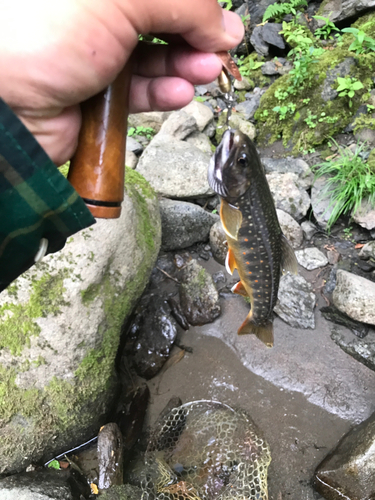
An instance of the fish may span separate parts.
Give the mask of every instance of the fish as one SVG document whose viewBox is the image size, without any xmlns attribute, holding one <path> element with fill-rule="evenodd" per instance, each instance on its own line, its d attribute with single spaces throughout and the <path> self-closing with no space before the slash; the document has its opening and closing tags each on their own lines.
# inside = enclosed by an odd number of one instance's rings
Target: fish
<svg viewBox="0 0 375 500">
<path fill-rule="evenodd" d="M 254 144 L 249 137 L 238 130 L 227 129 L 224 133 L 221 141 L 210 161 L 208 172 L 208 180 L 210 187 L 221 197 L 220 216 L 222 225 L 227 237 L 228 249 L 226 260 L 226 269 L 231 275 L 236 268 L 241 280 L 232 287 L 232 292 L 249 298 L 251 306 L 250 312 L 238 330 L 238 335 L 255 334 L 267 347 L 272 347 L 274 342 L 273 327 L 273 309 L 276 304 L 281 273 L 290 272 L 297 275 L 297 261 L 293 250 L 281 230 L 272 196 L 261 161 Z"/>
</svg>

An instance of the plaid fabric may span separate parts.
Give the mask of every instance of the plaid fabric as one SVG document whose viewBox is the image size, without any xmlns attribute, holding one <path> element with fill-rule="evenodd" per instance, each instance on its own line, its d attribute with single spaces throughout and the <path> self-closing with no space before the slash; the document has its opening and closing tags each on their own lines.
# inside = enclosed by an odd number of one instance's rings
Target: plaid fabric
<svg viewBox="0 0 375 500">
<path fill-rule="evenodd" d="M 95 220 L 78 194 L 59 171 L 32 135 L 4 102 L 0 98 L 0 291 L 34 263 L 34 257 L 38 251 L 41 238 L 46 238 L 48 242 L 47 254 L 61 249 L 69 236 L 80 230 L 93 224 Z"/>
</svg>

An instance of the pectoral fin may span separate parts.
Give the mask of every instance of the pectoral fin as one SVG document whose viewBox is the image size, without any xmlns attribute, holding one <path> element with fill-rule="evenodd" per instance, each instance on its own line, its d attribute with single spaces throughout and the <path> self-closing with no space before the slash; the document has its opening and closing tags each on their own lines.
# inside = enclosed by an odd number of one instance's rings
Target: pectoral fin
<svg viewBox="0 0 375 500">
<path fill-rule="evenodd" d="M 234 251 L 229 248 L 226 256 L 225 265 L 227 271 L 231 276 L 237 267 L 237 265 L 234 256 Z"/>
<path fill-rule="evenodd" d="M 253 323 L 251 310 L 250 312 L 241 326 L 238 331 L 238 335 L 254 334 L 268 347 L 273 347 L 274 338 L 273 333 L 273 324 L 271 320 L 268 320 L 266 324 L 262 325 L 257 325 Z"/>
<path fill-rule="evenodd" d="M 284 235 L 282 233 L 281 238 L 281 248 L 282 252 L 281 261 L 281 270 L 284 275 L 287 272 L 297 275 L 298 273 L 298 266 L 294 251 L 290 244 Z"/>
<path fill-rule="evenodd" d="M 235 293 L 241 295 L 245 297 L 248 297 L 248 294 L 244 286 L 241 281 L 239 281 L 231 288 L 232 293 Z"/>
<path fill-rule="evenodd" d="M 238 239 L 238 232 L 241 226 L 242 222 L 242 215 L 240 210 L 228 204 L 225 200 L 221 200 L 220 215 L 221 220 L 223 228 L 226 234 L 233 239 L 236 240 Z"/>
</svg>

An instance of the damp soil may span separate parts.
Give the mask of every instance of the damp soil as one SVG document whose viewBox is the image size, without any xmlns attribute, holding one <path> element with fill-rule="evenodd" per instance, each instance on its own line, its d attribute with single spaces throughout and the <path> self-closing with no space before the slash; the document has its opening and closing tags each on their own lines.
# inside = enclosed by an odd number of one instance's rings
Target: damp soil
<svg viewBox="0 0 375 500">
<path fill-rule="evenodd" d="M 275 346 L 269 350 L 253 336 L 238 337 L 236 333 L 238 327 L 248 312 L 248 306 L 241 297 L 223 293 L 221 300 L 222 314 L 214 323 L 179 331 L 178 342 L 192 348 L 192 353 L 186 352 L 184 358 L 165 372 L 148 382 L 151 393 L 151 399 L 146 422 L 151 427 L 171 397 L 178 396 L 183 403 L 201 399 L 215 400 L 246 410 L 262 431 L 270 446 L 272 458 L 268 478 L 270 500 L 310 500 L 323 498 L 310 486 L 315 468 L 351 427 L 369 416 L 375 408 L 375 373 L 343 352 L 329 337 L 334 325 L 324 320 L 319 311 L 319 307 L 327 304 L 317 289 L 316 329 L 312 330 L 303 330 L 290 327 L 276 317 L 274 324 Z M 177 284 L 167 279 L 158 287 L 162 296 L 175 293 Z M 207 262 L 199 259 L 200 264 L 213 273 L 226 270 L 212 259 Z M 315 280 L 319 287 L 319 270 L 309 273 L 300 269 L 301 273 L 311 282 Z M 230 276 L 226 284 L 235 280 Z M 218 283 L 219 289 L 225 283 Z M 175 346 L 172 355 L 177 351 Z"/>
</svg>

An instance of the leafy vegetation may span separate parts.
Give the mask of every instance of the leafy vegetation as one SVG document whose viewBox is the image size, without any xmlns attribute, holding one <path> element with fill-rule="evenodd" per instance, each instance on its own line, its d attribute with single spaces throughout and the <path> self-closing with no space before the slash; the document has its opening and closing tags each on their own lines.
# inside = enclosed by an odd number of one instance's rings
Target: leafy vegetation
<svg viewBox="0 0 375 500">
<path fill-rule="evenodd" d="M 349 33 L 353 35 L 355 39 L 349 47 L 349 50 L 358 54 L 362 54 L 368 51 L 375 51 L 375 41 L 372 37 L 367 36 L 365 32 L 354 27 L 349 27 L 342 30 L 345 33 Z"/>
<path fill-rule="evenodd" d="M 335 141 L 331 139 L 338 148 L 338 155 L 333 158 L 329 158 L 313 167 L 316 172 L 316 178 L 327 175 L 328 179 L 322 194 L 329 194 L 330 200 L 329 209 L 332 209 L 327 228 L 329 230 L 341 214 L 355 213 L 364 199 L 368 199 L 373 207 L 375 203 L 375 170 L 373 166 L 360 157 L 365 145 L 357 146 L 354 153 L 349 149 L 338 145 Z"/>
<path fill-rule="evenodd" d="M 355 78 L 353 78 L 349 77 L 337 77 L 338 86 L 336 90 L 339 92 L 339 96 L 342 97 L 349 96 L 349 107 L 352 107 L 352 99 L 354 96 L 356 91 L 361 89 L 364 87 L 362 83 Z"/>
<path fill-rule="evenodd" d="M 290 0 L 289 2 L 279 3 L 275 3 L 268 6 L 263 16 L 263 23 L 270 19 L 274 19 L 275 21 L 279 21 L 286 15 L 290 14 L 297 15 L 297 10 L 307 5 L 307 0 Z"/>
<path fill-rule="evenodd" d="M 329 17 L 327 18 L 323 16 L 318 15 L 314 15 L 316 16 L 312 16 L 316 19 L 322 20 L 326 23 L 325 24 L 319 28 L 315 29 L 314 35 L 319 38 L 323 38 L 324 40 L 331 39 L 332 39 L 331 34 L 334 31 L 338 33 L 341 31 L 336 27 L 334 23 L 330 21 Z M 330 16 L 332 13 L 331 11 Z"/>
<path fill-rule="evenodd" d="M 135 135 L 145 136 L 147 139 L 151 140 L 152 138 L 155 134 L 155 130 L 151 127 L 138 126 L 136 127 L 129 127 L 127 135 L 131 137 Z"/>
</svg>

